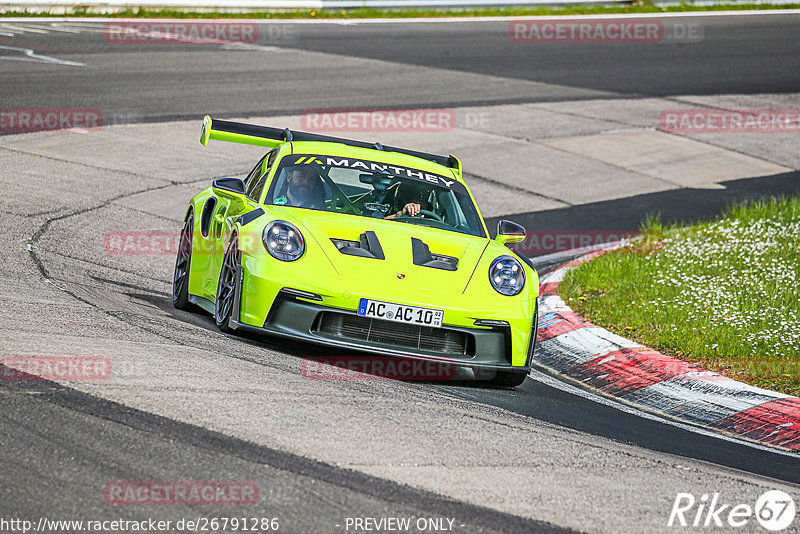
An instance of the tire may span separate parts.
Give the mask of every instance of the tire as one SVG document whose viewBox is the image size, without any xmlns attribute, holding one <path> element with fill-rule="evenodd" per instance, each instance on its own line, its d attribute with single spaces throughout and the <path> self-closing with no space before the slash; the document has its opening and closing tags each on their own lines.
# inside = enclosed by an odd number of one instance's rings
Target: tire
<svg viewBox="0 0 800 534">
<path fill-rule="evenodd" d="M 488 384 L 505 387 L 516 387 L 521 385 L 529 374 L 525 371 L 521 372 L 513 371 L 497 371 L 494 377 L 486 381 Z"/>
<path fill-rule="evenodd" d="M 497 371 L 495 376 L 485 381 L 492 385 L 504 387 L 518 387 L 524 382 L 528 374 L 526 371 Z M 533 355 L 535 348 L 538 331 L 538 299 L 537 299 L 534 312 L 534 317 L 526 364 L 526 366 L 530 366 L 533 359 Z"/>
<path fill-rule="evenodd" d="M 188 289 L 190 273 L 192 251 L 193 233 L 194 226 L 193 221 L 193 214 L 189 214 L 181 233 L 173 279 L 173 292 L 172 299 L 174 307 L 181 310 L 190 311 L 193 309 L 193 305 L 189 302 L 189 296 Z"/>
<path fill-rule="evenodd" d="M 538 317 L 538 298 L 537 298 L 534 311 L 534 317 L 531 336 L 529 343 L 528 358 L 527 356 L 526 366 L 531 366 L 533 362 L 536 344 L 537 343 L 538 331 L 539 318 Z"/>
<path fill-rule="evenodd" d="M 239 271 L 239 265 L 241 256 L 238 250 L 238 241 L 234 235 L 225 253 L 223 263 L 220 272 L 215 304 L 215 311 L 214 315 L 216 324 L 222 332 L 229 333 L 234 330 L 228 325 L 234 308 L 236 295 L 236 282 Z"/>
</svg>

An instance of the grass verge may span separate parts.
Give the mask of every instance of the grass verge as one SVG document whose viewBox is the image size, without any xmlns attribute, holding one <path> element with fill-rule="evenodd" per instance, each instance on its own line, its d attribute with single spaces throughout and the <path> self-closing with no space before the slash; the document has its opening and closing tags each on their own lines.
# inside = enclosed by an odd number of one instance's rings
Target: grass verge
<svg viewBox="0 0 800 534">
<path fill-rule="evenodd" d="M 576 5 L 557 7 L 485 8 L 465 9 L 386 9 L 364 8 L 353 9 L 289 10 L 219 11 L 192 11 L 188 9 L 126 9 L 115 11 L 95 11 L 91 8 L 80 6 L 68 9 L 66 13 L 62 11 L 37 12 L 4 10 L 0 9 L 0 17 L 51 17 L 51 16 L 180 19 L 313 19 L 418 18 L 447 17 L 556 16 L 567 15 L 596 14 L 657 13 L 680 12 L 761 10 L 770 9 L 800 9 L 800 3 L 775 5 L 758 3 L 744 4 L 734 3 L 709 6 L 699 6 L 689 3 L 667 6 L 657 6 L 648 1 L 636 2 L 624 5 Z"/>
<path fill-rule="evenodd" d="M 800 204 L 799 198 L 779 198 L 732 206 L 719 220 L 685 227 L 664 227 L 656 217 L 645 222 L 641 238 L 620 250 L 603 255 L 569 272 L 559 290 L 570 306 L 596 324 L 662 352 L 753 385 L 800 396 Z"/>
</svg>

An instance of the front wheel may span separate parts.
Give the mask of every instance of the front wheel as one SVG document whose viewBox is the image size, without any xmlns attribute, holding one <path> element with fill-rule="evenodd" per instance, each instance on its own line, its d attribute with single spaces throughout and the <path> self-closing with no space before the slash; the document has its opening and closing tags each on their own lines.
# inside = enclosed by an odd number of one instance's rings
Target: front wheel
<svg viewBox="0 0 800 534">
<path fill-rule="evenodd" d="M 236 238 L 234 237 L 225 253 L 221 269 L 216 296 L 215 309 L 215 321 L 220 330 L 227 333 L 232 332 L 233 329 L 229 325 L 235 302 L 236 294 L 236 278 L 238 275 L 241 255 L 238 249 L 238 244 Z"/>
<path fill-rule="evenodd" d="M 173 283 L 173 304 L 177 309 L 184 310 L 188 310 L 192 309 L 192 305 L 189 301 L 188 287 L 189 283 L 191 258 L 192 252 L 193 228 L 193 216 L 191 213 L 187 218 L 183 229 L 181 233 L 174 274 Z"/>
</svg>

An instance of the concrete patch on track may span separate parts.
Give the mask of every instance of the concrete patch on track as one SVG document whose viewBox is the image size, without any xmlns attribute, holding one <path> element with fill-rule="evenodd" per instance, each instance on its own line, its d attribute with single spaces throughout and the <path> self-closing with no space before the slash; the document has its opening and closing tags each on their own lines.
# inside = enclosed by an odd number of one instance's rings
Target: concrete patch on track
<svg viewBox="0 0 800 534">
<path fill-rule="evenodd" d="M 620 129 L 640 129 L 651 130 L 659 128 L 659 116 L 662 111 L 675 109 L 736 111 L 749 110 L 800 110 L 800 93 L 785 94 L 751 94 L 691 95 L 661 99 L 652 98 L 638 99 L 586 100 L 574 102 L 561 102 L 536 105 L 573 116 L 577 119 L 584 117 L 617 124 Z M 793 133 L 723 133 L 681 133 L 680 137 L 699 141 L 713 147 L 754 157 L 766 162 L 793 169 L 800 169 L 800 153 L 797 149 L 797 130 Z"/>
<path fill-rule="evenodd" d="M 202 157 L 204 174 L 209 178 L 227 173 L 242 172 L 252 160 L 257 160 L 262 151 L 258 148 L 243 145 L 213 146 L 203 149 L 199 143 L 199 122 L 184 121 L 160 123 L 148 125 L 122 125 L 104 128 L 94 133 L 84 134 L 65 131 L 49 132 L 3 137 L 1 145 L 4 154 L 10 151 L 33 155 L 41 161 L 45 159 L 55 161 L 54 166 L 66 161 L 85 167 L 116 171 L 122 174 L 114 180 L 130 191 L 145 189 L 142 179 L 158 180 L 165 184 L 198 180 L 197 160 Z M 45 175 L 56 187 L 61 186 L 66 178 L 79 178 L 78 173 L 69 170 L 60 172 L 56 170 Z M 83 192 L 74 190 L 77 195 Z"/>
<path fill-rule="evenodd" d="M 796 169 L 800 169 L 800 150 L 798 150 L 798 126 L 796 123 L 794 133 L 772 133 L 768 135 L 761 133 L 742 133 L 734 135 L 723 133 L 690 133 L 682 134 L 686 137 L 743 154 L 758 154 L 761 159 Z M 692 106 L 700 106 L 707 109 L 724 110 L 763 110 L 767 109 L 782 110 L 800 110 L 800 93 L 786 94 L 719 95 L 715 96 L 688 96 L 674 99 L 682 105 L 685 102 Z"/>
<path fill-rule="evenodd" d="M 719 187 L 720 182 L 737 179 L 780 174 L 792 169 L 678 136 L 650 130 L 614 133 L 544 140 L 547 146 L 560 149 L 580 157 L 586 157 L 596 160 L 682 187 L 699 188 Z"/>
<path fill-rule="evenodd" d="M 436 152 L 457 154 L 462 160 L 484 215 L 488 217 L 563 207 L 688 187 L 721 188 L 720 183 L 737 179 L 780 174 L 800 167 L 790 160 L 780 163 L 764 158 L 765 150 L 759 145 L 740 147 L 736 140 L 743 136 L 764 134 L 719 134 L 736 148 L 731 150 L 684 136 L 657 131 L 661 112 L 675 107 L 675 103 L 664 99 L 605 99 L 568 102 L 457 108 L 452 110 L 456 127 L 430 131 L 397 132 L 350 129 L 325 129 L 322 133 L 364 139 L 380 139 L 382 143 Z M 253 117 L 251 121 L 300 129 L 305 124 L 301 116 Z M 357 114 L 364 110 L 331 110 L 345 114 Z M 786 153 L 797 152 L 786 145 L 780 145 Z"/>
<path fill-rule="evenodd" d="M 507 141 L 473 148 L 465 152 L 464 164 L 481 176 L 493 176 L 495 180 L 511 186 L 522 184 L 526 187 L 547 198 L 573 205 L 670 189 L 673 185 L 638 172 L 612 165 L 597 158 L 571 154 L 542 142 Z M 600 183 L 604 184 L 601 189 L 596 186 Z"/>
<path fill-rule="evenodd" d="M 539 314 L 544 327 L 540 329 L 535 361 L 545 369 L 561 375 L 591 389 L 641 408 L 688 423 L 795 452 L 800 451 L 800 399 L 748 385 L 659 353 L 597 327 L 571 310 L 556 292 L 566 270 L 603 253 L 598 251 L 590 253 L 543 277 L 543 296 Z"/>
</svg>

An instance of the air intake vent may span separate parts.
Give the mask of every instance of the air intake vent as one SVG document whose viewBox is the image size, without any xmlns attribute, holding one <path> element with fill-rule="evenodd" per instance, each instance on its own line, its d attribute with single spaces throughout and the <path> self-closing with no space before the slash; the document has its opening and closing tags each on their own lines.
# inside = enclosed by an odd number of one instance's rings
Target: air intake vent
<svg viewBox="0 0 800 534">
<path fill-rule="evenodd" d="M 355 241 L 331 238 L 332 242 L 342 254 L 378 259 L 383 261 L 385 258 L 382 248 L 376 234 L 372 231 L 367 231 L 359 236 L 359 242 Z"/>
<path fill-rule="evenodd" d="M 320 333 L 343 339 L 380 345 L 386 345 L 406 350 L 421 351 L 453 357 L 470 357 L 474 355 L 474 342 L 471 335 L 457 330 L 419 326 L 363 317 L 356 315 L 331 312 L 324 312 L 316 330 Z"/>
<path fill-rule="evenodd" d="M 413 262 L 416 265 L 451 271 L 457 271 L 458 259 L 453 257 L 439 254 L 432 254 L 427 244 L 416 238 L 411 238 Z"/>
</svg>

